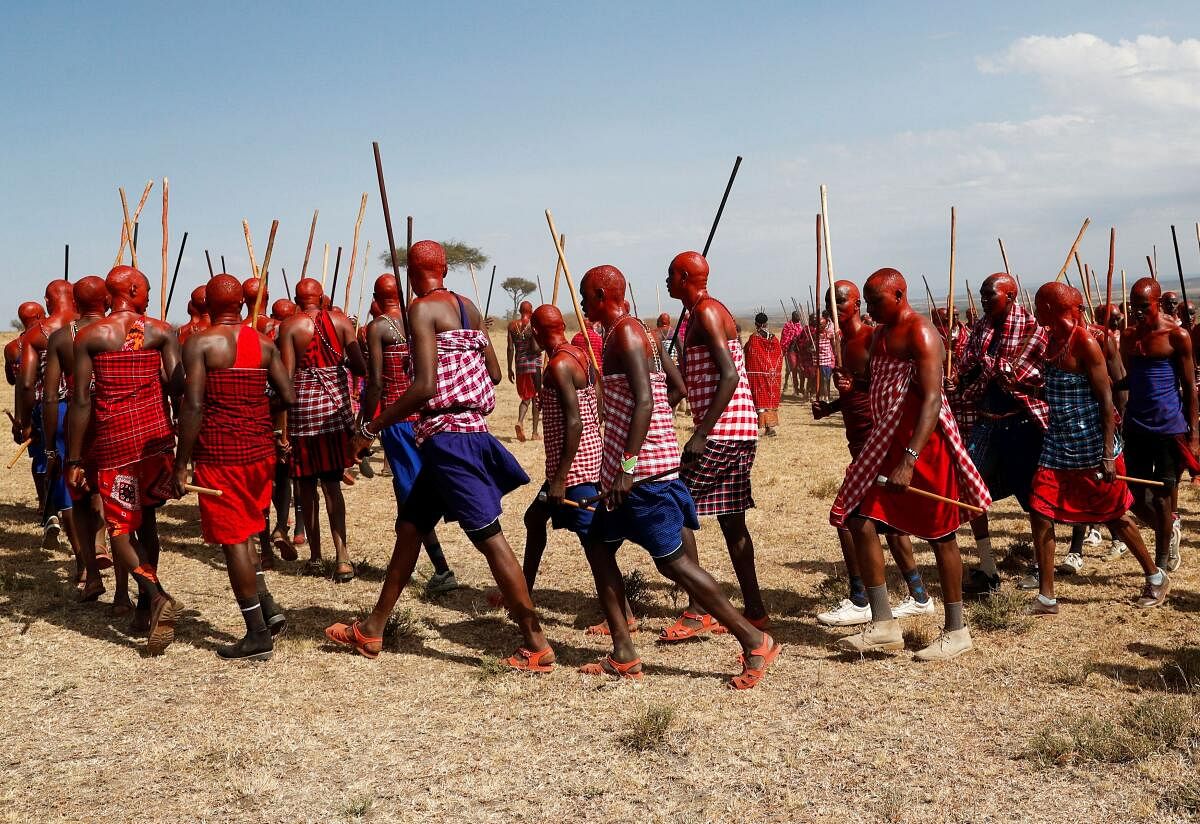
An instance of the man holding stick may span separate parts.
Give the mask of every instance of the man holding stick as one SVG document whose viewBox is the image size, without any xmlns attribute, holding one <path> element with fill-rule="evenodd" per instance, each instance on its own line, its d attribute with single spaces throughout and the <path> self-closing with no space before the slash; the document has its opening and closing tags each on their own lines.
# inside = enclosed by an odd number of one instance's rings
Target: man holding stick
<svg viewBox="0 0 1200 824">
<path fill-rule="evenodd" d="M 667 292 L 684 304 L 689 321 L 681 352 L 688 399 L 695 429 L 683 450 L 681 476 L 694 501 L 697 515 L 716 515 L 743 595 L 745 616 L 760 630 L 770 624 L 757 580 L 753 542 L 746 525 L 746 510 L 754 506 L 750 476 L 757 450 L 758 422 L 735 321 L 724 305 L 707 293 L 709 266 L 703 255 L 691 251 L 678 254 L 668 267 Z M 712 616 L 704 613 L 691 598 L 680 617 L 659 636 L 663 642 L 682 641 L 714 629 Z M 697 555 L 689 555 L 693 563 L 698 563 Z"/>
<path fill-rule="evenodd" d="M 676 367 L 625 308 L 625 278 L 614 266 L 591 268 L 581 281 L 582 307 L 589 320 L 601 322 L 606 330 L 604 385 L 606 416 L 599 484 L 605 496 L 595 515 L 588 536 L 586 552 L 613 642 L 613 653 L 580 669 L 585 674 L 642 680 L 642 668 L 627 621 L 624 585 L 615 554 L 626 539 L 646 548 L 661 573 L 689 593 L 689 601 L 700 604 L 706 630 L 719 623 L 741 643 L 743 672 L 728 682 L 733 689 L 748 689 L 757 685 L 782 648 L 769 635 L 756 627 L 725 598 L 717 582 L 697 564 L 693 530 L 699 526 L 692 498 L 676 472 L 681 456 L 674 430 L 671 401 L 679 401 L 685 389 Z"/>
<path fill-rule="evenodd" d="M 838 317 L 842 343 L 842 368 L 834 372 L 834 381 L 839 391 L 839 398 L 831 402 L 813 401 L 812 410 L 815 421 L 836 412 L 841 412 L 852 461 L 857 459 L 873 428 L 870 389 L 870 361 L 873 330 L 864 323 L 861 314 L 861 299 L 857 286 L 850 281 L 836 281 Z M 853 536 L 847 527 L 838 527 L 837 532 L 847 571 L 850 595 L 835 608 L 817 615 L 818 622 L 827 626 L 853 626 L 871 621 L 871 611 Z M 935 604 L 926 589 L 913 555 L 912 543 L 907 535 L 890 531 L 884 534 L 890 551 L 908 586 L 909 596 L 892 610 L 893 618 L 901 619 L 934 612 Z"/>
<path fill-rule="evenodd" d="M 971 650 L 972 640 L 963 619 L 960 556 L 954 533 L 967 516 L 960 503 L 983 510 L 992 504 L 987 488 L 967 453 L 942 392 L 945 354 L 934 326 L 908 304 L 906 279 L 896 269 L 886 268 L 873 273 L 865 285 L 868 310 L 879 325 L 872 340 L 870 386 L 873 427 L 858 457 L 849 467 L 829 517 L 834 527 L 846 526 L 853 536 L 873 618 L 862 632 L 839 640 L 840 647 L 859 652 L 903 649 L 904 639 L 890 608 L 877 529 L 893 530 L 926 539 L 934 550 L 945 607 L 945 629 L 933 643 L 916 653 L 916 660 L 945 661 Z"/>
<path fill-rule="evenodd" d="M 419 412 L 413 431 L 423 465 L 396 520 L 396 542 L 376 606 L 365 620 L 348 625 L 339 623 L 325 629 L 328 639 L 375 659 L 382 648 L 384 629 L 398 598 L 412 576 L 422 541 L 442 519 L 458 521 L 470 542 L 485 556 L 507 608 L 521 631 L 525 645 L 504 661 L 509 668 L 541 674 L 553 670 L 554 654 L 543 633 L 519 565 L 500 526 L 502 497 L 530 480 L 515 459 L 488 431 L 485 418 L 495 407 L 495 385 L 501 381 L 500 366 L 476 306 L 443 286 L 448 267 L 442 245 L 425 239 L 412 245 L 408 260 L 408 276 L 415 296 L 408 310 L 410 352 L 413 359 L 413 381 L 405 392 L 371 421 L 363 421 L 353 445 L 360 453 L 386 428 Z"/>
<path fill-rule="evenodd" d="M 532 303 L 523 300 L 519 307 L 519 314 L 507 327 L 507 365 L 509 382 L 515 383 L 520 403 L 515 431 L 518 441 L 524 442 L 526 438 L 523 424 L 528 410 L 532 405 L 532 440 L 541 439 L 538 433 L 540 413 L 537 400 L 541 378 L 541 353 L 534 338 L 530 319 L 533 311 Z"/>
<path fill-rule="evenodd" d="M 394 404 L 411 386 L 411 357 L 400 305 L 400 290 L 394 274 L 379 275 L 374 285 L 372 306 L 378 308 L 378 316 L 365 327 L 368 371 L 359 414 L 359 426 L 376 418 L 378 412 Z M 379 436 L 392 476 L 393 489 L 399 512 L 403 509 L 421 469 L 420 451 L 416 442 L 413 426 L 420 419 L 416 412 L 380 431 Z M 432 594 L 446 593 L 457 588 L 458 583 L 446 560 L 435 529 L 422 538 L 426 553 L 435 569 L 425 588 Z"/>
<path fill-rule="evenodd" d="M 1045 395 L 1049 408 L 1049 422 L 1032 488 L 1030 517 L 1038 561 L 1040 594 L 1030 603 L 1029 613 L 1040 616 L 1059 613 L 1054 591 L 1055 522 L 1079 525 L 1106 523 L 1115 539 L 1123 542 L 1138 560 L 1147 581 L 1135 605 L 1144 608 L 1162 605 L 1171 586 L 1166 574 L 1152 562 L 1139 531 L 1128 512 L 1134 500 L 1124 480 L 1125 464 L 1116 427 L 1109 368 L 1100 343 L 1083 322 L 1082 295 L 1068 284 L 1053 281 L 1040 287 L 1036 297 L 1037 320 L 1048 332 L 1049 341 L 1044 372 Z"/>
<path fill-rule="evenodd" d="M 140 271 L 128 266 L 116 266 L 105 278 L 113 312 L 80 331 L 74 342 L 74 393 L 68 419 L 69 448 L 65 468 L 67 482 L 79 495 L 86 489 L 100 493 L 114 557 L 133 574 L 139 594 L 131 631 L 149 633 L 146 650 L 149 655 L 160 655 L 174 639 L 174 628 L 183 607 L 162 588 L 157 572 L 160 549 L 154 510 L 174 494 L 172 480 L 174 439 L 167 408 L 167 398 L 177 405 L 183 382 L 178 341 L 167 323 L 146 317 L 150 283 Z"/>
<path fill-rule="evenodd" d="M 334 582 L 347 583 L 356 576 L 347 548 L 345 502 L 341 487 L 344 470 L 351 464 L 350 447 L 352 420 L 346 364 L 355 375 L 365 375 L 365 363 L 350 320 L 343 314 L 322 308 L 325 297 L 319 280 L 304 278 L 295 287 L 299 312 L 282 324 L 276 342 L 295 387 L 297 401 L 287 414 L 287 437 L 285 450 L 290 449 L 291 476 L 298 481 L 298 496 L 310 549 L 307 571 L 315 575 L 325 575 L 321 554 L 320 514 L 317 498 L 318 484 L 323 492 L 335 553 Z"/>
</svg>

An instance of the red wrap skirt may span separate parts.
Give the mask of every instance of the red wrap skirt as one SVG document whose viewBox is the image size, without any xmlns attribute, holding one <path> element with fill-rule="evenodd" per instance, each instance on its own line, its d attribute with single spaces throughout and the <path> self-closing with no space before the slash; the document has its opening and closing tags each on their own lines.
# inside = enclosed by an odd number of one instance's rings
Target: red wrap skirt
<svg viewBox="0 0 1200 824">
<path fill-rule="evenodd" d="M 223 490 L 223 496 L 198 495 L 202 537 L 211 544 L 233 545 L 245 542 L 263 530 L 266 524 L 263 512 L 270 505 L 276 462 L 273 456 L 252 463 L 232 465 L 224 464 L 195 463 L 194 480 L 196 485 Z"/>
<path fill-rule="evenodd" d="M 1099 477 L 1097 468 L 1075 469 L 1054 469 L 1040 466 L 1033 477 L 1030 504 L 1031 510 L 1058 523 L 1071 524 L 1094 524 L 1107 523 L 1121 518 L 1133 505 L 1133 497 L 1125 481 L 1117 480 L 1106 482 Z M 1114 464 L 1115 474 L 1125 474 L 1124 455 L 1119 455 Z"/>
</svg>

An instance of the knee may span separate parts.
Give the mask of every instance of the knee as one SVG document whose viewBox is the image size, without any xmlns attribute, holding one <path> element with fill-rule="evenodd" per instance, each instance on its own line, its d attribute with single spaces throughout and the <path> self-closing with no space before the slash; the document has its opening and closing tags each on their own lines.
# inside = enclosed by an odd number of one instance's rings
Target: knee
<svg viewBox="0 0 1200 824">
<path fill-rule="evenodd" d="M 486 556 L 494 552 L 496 547 L 491 539 L 503 532 L 498 518 L 482 528 L 468 530 L 464 529 L 466 536 L 479 551 Z"/>
</svg>

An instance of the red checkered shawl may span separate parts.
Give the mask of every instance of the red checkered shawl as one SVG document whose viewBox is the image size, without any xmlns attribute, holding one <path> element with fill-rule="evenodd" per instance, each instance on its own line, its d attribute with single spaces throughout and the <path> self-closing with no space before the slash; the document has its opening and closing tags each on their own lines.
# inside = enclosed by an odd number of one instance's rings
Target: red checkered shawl
<svg viewBox="0 0 1200 824">
<path fill-rule="evenodd" d="M 595 355 L 597 364 L 601 374 L 603 374 L 603 338 L 593 329 L 589 327 L 587 331 L 587 337 L 585 338 L 583 332 L 577 332 L 571 340 L 571 344 L 584 352 L 591 363 L 591 355 L 589 352 L 589 344 Z"/>
<path fill-rule="evenodd" d="M 531 325 L 526 321 L 524 325 L 518 323 L 518 332 L 514 334 L 515 362 L 517 374 L 534 374 L 541 370 L 541 353 L 534 351 L 534 340 Z"/>
<path fill-rule="evenodd" d="M 788 321 L 783 324 L 780 336 L 781 347 L 785 352 L 790 350 L 800 337 L 805 327 L 802 323 L 793 321 Z"/>
<path fill-rule="evenodd" d="M 157 350 L 118 351 L 99 353 L 94 359 L 93 433 L 94 439 L 88 459 L 97 469 L 115 469 L 154 455 L 170 452 L 174 446 L 174 434 L 169 421 L 161 377 L 161 353 Z"/>
<path fill-rule="evenodd" d="M 377 413 L 396 402 L 408 389 L 412 382 L 410 371 L 412 367 L 410 361 L 408 343 L 391 317 L 382 315 L 390 326 L 396 342 L 384 345 L 382 352 L 382 393 Z M 405 422 L 414 422 L 420 417 L 416 412 L 405 418 Z"/>
<path fill-rule="evenodd" d="M 241 326 L 237 341 L 238 351 L 233 368 L 210 370 L 206 376 L 201 428 L 196 443 L 195 458 L 196 462 L 229 465 L 243 465 L 257 462 L 274 455 L 271 412 L 267 392 L 267 369 L 249 365 L 262 363 L 258 335 L 248 326 Z"/>
<path fill-rule="evenodd" d="M 716 440 L 758 440 L 758 419 L 746 371 L 744 355 L 739 341 L 734 339 L 725 341 L 738 374 L 738 384 L 728 405 L 707 437 Z M 692 411 L 694 424 L 698 425 L 703 419 L 716 393 L 720 378 L 720 372 L 708 348 L 701 345 L 687 346 L 685 357 L 685 380 L 687 387 L 687 398 Z"/>
<path fill-rule="evenodd" d="M 754 404 L 757 409 L 778 409 L 781 400 L 782 349 L 781 340 L 770 333 L 762 334 L 756 331 L 749 338 L 744 348 L 747 374 Z"/>
<path fill-rule="evenodd" d="M 1019 303 L 1014 302 L 999 331 L 989 317 L 981 317 L 972 328 L 969 341 L 956 372 L 965 377 L 978 369 L 970 383 L 959 387 L 963 400 L 976 404 L 982 399 L 990 382 L 1001 372 L 1009 371 L 1013 380 L 1030 390 L 1011 389 L 1012 395 L 1044 429 L 1048 426 L 1049 414 L 1047 403 L 1036 396 L 1036 389 L 1044 381 L 1040 369 L 1047 341 L 1046 333 Z M 989 352 L 998 330 L 1001 336 L 994 354 Z"/>
<path fill-rule="evenodd" d="M 314 320 L 314 335 L 298 365 L 293 379 L 297 400 L 288 413 L 288 434 L 292 437 L 303 437 L 350 430 L 352 417 L 349 390 L 343 363 L 344 353 L 341 342 L 327 312 L 322 310 Z"/>
<path fill-rule="evenodd" d="M 858 457 L 848 466 L 843 484 L 831 509 L 830 522 L 835 526 L 844 526 L 848 514 L 856 508 L 879 475 L 889 473 L 893 468 L 882 464 L 894 440 L 911 434 L 897 431 L 914 373 L 914 361 L 895 358 L 886 351 L 882 329 L 876 333 L 870 366 L 870 392 L 871 414 L 874 426 Z M 991 502 L 987 487 L 968 454 L 943 393 L 939 411 L 938 426 L 953 458 L 962 501 L 987 509 Z M 926 491 L 946 495 L 943 489 L 931 489 Z"/>
<path fill-rule="evenodd" d="M 494 386 L 488 372 L 484 353 L 489 345 L 487 335 L 479 330 L 466 328 L 440 332 L 436 334 L 438 360 L 435 393 L 420 411 L 420 418 L 414 426 L 414 435 L 418 446 L 431 436 L 440 432 L 488 432 L 485 417 L 496 407 Z"/>
<path fill-rule="evenodd" d="M 565 347 L 558 351 L 564 351 L 576 360 L 589 378 L 589 385 L 576 391 L 582 427 L 581 438 L 565 482 L 568 487 L 584 483 L 597 483 L 603 449 L 601 439 L 594 376 L 590 361 L 583 352 L 574 352 Z M 561 459 L 565 438 L 565 417 L 559 392 L 544 377 L 540 397 L 546 461 L 546 479 L 551 480 L 557 471 Z"/>
</svg>

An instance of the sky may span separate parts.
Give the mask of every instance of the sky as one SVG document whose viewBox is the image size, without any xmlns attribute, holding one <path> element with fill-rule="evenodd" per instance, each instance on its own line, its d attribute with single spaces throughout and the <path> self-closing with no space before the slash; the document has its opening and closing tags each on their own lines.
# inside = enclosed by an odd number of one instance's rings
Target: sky
<svg viewBox="0 0 1200 824">
<path fill-rule="evenodd" d="M 818 185 L 827 184 L 834 273 L 861 284 L 878 267 L 898 267 L 918 294 L 923 274 L 941 299 L 949 281 L 950 208 L 957 208 L 956 292 L 1003 268 L 996 239 L 1002 237 L 1013 269 L 1031 286 L 1055 276 L 1084 217 L 1092 221 L 1080 255 L 1104 275 L 1110 226 L 1117 228 L 1116 264 L 1139 278 L 1155 245 L 1163 276 L 1176 276 L 1169 226 L 1177 225 L 1184 271 L 1200 273 L 1200 3 L 729 3 L 690 2 L 586 4 L 510 3 L 37 3 L 8 8 L 0 35 L 0 102 L 9 118 L 0 141 L 0 233 L 6 252 L 0 294 L 11 313 L 62 271 L 63 244 L 71 244 L 71 277 L 106 273 L 116 255 L 122 221 L 118 186 L 135 202 L 147 180 L 157 181 L 141 220 L 139 265 L 151 277 L 154 308 L 161 271 L 161 178 L 170 178 L 170 266 L 184 231 L 190 232 L 170 317 L 183 321 L 187 292 L 207 278 L 204 249 L 242 278 L 250 274 L 241 220 L 248 219 L 260 262 L 272 218 L 281 221 L 272 263 L 271 297 L 283 296 L 280 266 L 296 284 L 313 209 L 320 209 L 310 273 L 319 270 L 323 245 L 343 246 L 343 285 L 361 193 L 369 193 L 360 246 L 371 240 L 370 278 L 384 271 L 376 255 L 387 243 L 371 150 L 380 141 L 398 241 L 411 213 L 417 239 L 460 239 L 490 257 L 478 284 L 486 299 L 491 263 L 498 267 L 493 315 L 511 305 L 497 284 L 506 276 L 539 277 L 549 298 L 556 257 L 543 211 L 552 209 L 576 281 L 592 265 L 615 264 L 628 276 L 642 316 L 679 309 L 660 288 L 674 254 L 702 247 L 735 156 L 744 158 L 710 252 L 712 293 L 738 311 L 806 299 L 815 274 Z M 455 271 L 447 285 L 473 297 L 469 275 Z"/>
</svg>

